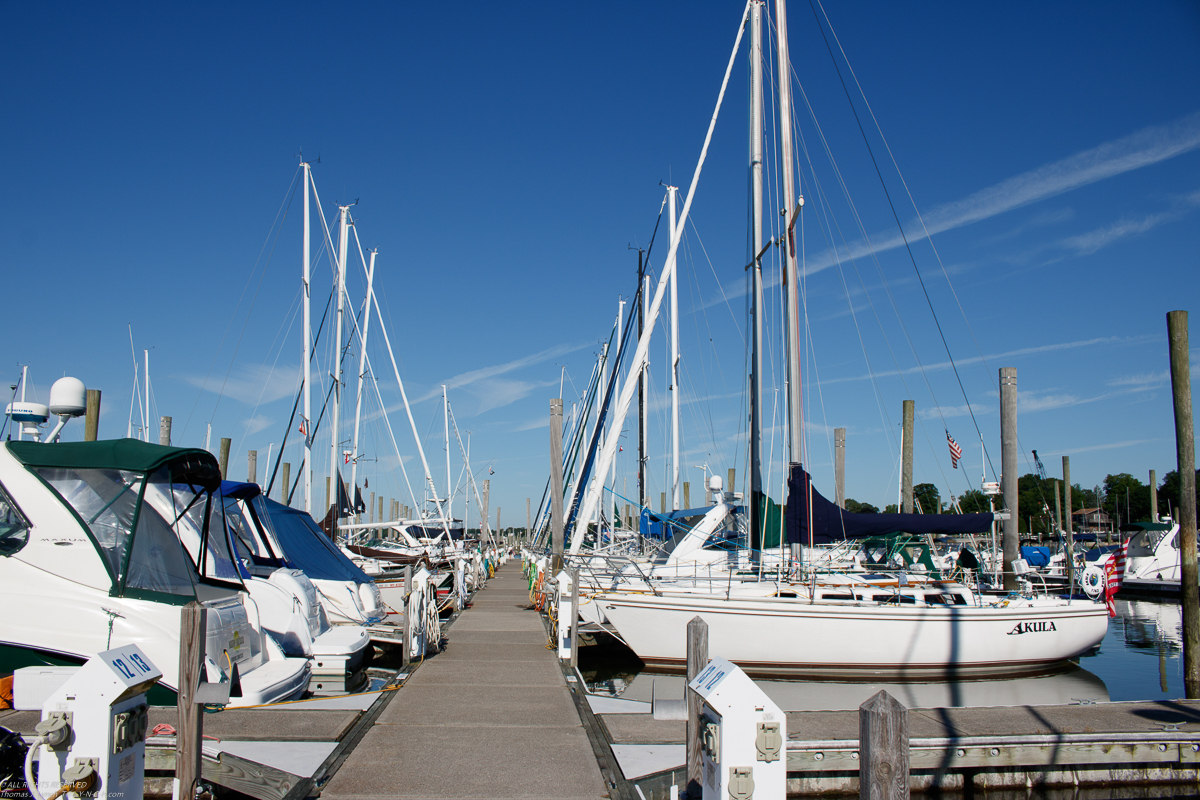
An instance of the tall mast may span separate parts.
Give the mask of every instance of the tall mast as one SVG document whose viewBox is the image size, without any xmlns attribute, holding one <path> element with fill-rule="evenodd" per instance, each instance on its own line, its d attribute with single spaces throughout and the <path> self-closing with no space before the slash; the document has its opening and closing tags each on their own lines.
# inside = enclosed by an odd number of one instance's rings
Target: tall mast
<svg viewBox="0 0 1200 800">
<path fill-rule="evenodd" d="M 762 551 L 763 497 L 761 455 L 762 421 L 762 312 L 764 305 L 760 254 L 762 250 L 763 127 L 762 58 L 762 36 L 761 27 L 763 3 L 756 0 L 751 7 L 751 35 L 750 58 L 751 86 L 751 125 L 750 136 L 752 227 L 751 235 L 752 247 L 751 259 L 752 289 L 752 346 L 750 384 L 749 465 L 750 489 L 749 518 L 750 547 L 752 551 Z M 735 487 L 731 486 L 727 489 L 732 492 Z"/>
<path fill-rule="evenodd" d="M 310 398 L 311 374 L 310 257 L 310 208 L 309 187 L 311 179 L 309 163 L 302 163 L 304 174 L 303 230 L 302 252 L 303 332 L 303 388 L 304 456 L 303 463 L 304 511 L 312 515 L 311 486 L 313 467 L 311 445 L 311 403 Z M 285 487 L 285 502 L 290 487 Z"/>
<path fill-rule="evenodd" d="M 596 417 L 594 430 L 598 429 L 596 437 L 599 449 L 604 446 L 604 431 L 601 421 L 601 407 L 606 393 L 607 381 L 607 358 L 610 344 L 606 343 L 602 346 L 602 350 L 598 364 L 599 376 L 598 390 L 595 396 Z M 598 533 L 603 520 L 604 496 L 603 488 L 606 488 L 608 475 L 606 471 L 595 475 L 602 487 L 601 502 L 597 507 L 595 520 Z"/>
<path fill-rule="evenodd" d="M 446 456 L 447 486 L 447 519 L 453 519 L 452 508 L 451 467 L 449 432 L 449 410 L 446 385 L 442 385 L 443 393 L 444 419 L 444 432 Z M 464 538 L 466 530 L 464 526 Z"/>
<path fill-rule="evenodd" d="M 333 388 L 331 426 L 331 445 L 330 504 L 333 509 L 332 517 L 331 538 L 336 541 L 338 522 L 340 511 L 338 507 L 337 497 L 340 486 L 339 456 L 338 452 L 339 440 L 339 416 L 340 408 L 342 335 L 344 311 L 345 277 L 348 240 L 348 206 L 339 206 L 340 220 L 337 283 L 337 310 L 335 328 L 335 351 L 333 359 Z"/>
<path fill-rule="evenodd" d="M 644 550 L 640 521 L 642 510 L 646 508 L 647 489 L 646 484 L 646 457 L 645 453 L 647 396 L 646 387 L 646 366 L 642 365 L 638 370 L 639 414 L 639 426 L 637 476 L 638 481 L 639 553 Z M 642 301 L 638 307 L 638 340 L 642 339 L 645 317 L 649 301 L 649 277 L 644 275 L 643 251 L 639 249 L 638 254 L 639 263 L 638 268 L 639 281 L 642 285 Z"/>
<path fill-rule="evenodd" d="M 623 327 L 623 313 L 626 300 L 619 300 L 618 314 L 616 325 L 616 341 L 615 356 L 617 360 L 614 372 L 614 380 L 619 384 L 619 372 Z M 611 484 L 613 492 L 613 509 L 617 508 L 616 499 L 616 459 L 613 460 L 611 474 Z M 609 430 L 611 435 L 619 437 L 620 431 L 610 426 Z M 619 514 L 614 514 L 613 529 L 615 533 L 617 527 L 616 523 L 619 518 Z"/>
<path fill-rule="evenodd" d="M 144 441 L 150 442 L 150 382 L 149 359 L 148 349 L 144 349 L 145 369 L 145 390 Z"/>
<path fill-rule="evenodd" d="M 367 344 L 371 314 L 371 294 L 373 290 L 373 276 L 377 250 L 372 250 L 368 269 L 367 292 L 362 330 L 362 336 L 356 396 L 356 403 L 351 471 L 350 492 L 357 491 L 357 466 L 359 455 L 359 433 L 360 429 L 363 386 L 366 370 L 366 360 Z M 350 501 L 357 514 L 356 497 L 351 497 Z"/>
<path fill-rule="evenodd" d="M 672 464 L 671 507 L 673 511 L 680 509 L 680 464 L 678 363 L 679 359 L 678 338 L 678 311 L 677 272 L 675 268 L 676 254 L 674 247 L 669 255 L 673 265 L 668 266 L 670 283 L 671 347 L 670 386 L 672 401 Z M 681 238 L 677 230 L 676 207 L 676 199 L 677 187 L 668 186 L 669 198 L 669 224 L 673 244 Z"/>
<path fill-rule="evenodd" d="M 791 72 L 788 50 L 786 0 L 776 0 L 776 18 L 780 115 L 780 150 L 782 163 L 783 221 L 786 244 L 784 252 L 787 292 L 786 327 L 788 425 L 789 431 L 789 455 L 791 462 L 803 461 L 803 419 L 800 353 L 799 287 L 796 260 L 796 243 L 793 229 L 797 207 L 797 197 L 794 185 L 793 166 Z"/>
</svg>

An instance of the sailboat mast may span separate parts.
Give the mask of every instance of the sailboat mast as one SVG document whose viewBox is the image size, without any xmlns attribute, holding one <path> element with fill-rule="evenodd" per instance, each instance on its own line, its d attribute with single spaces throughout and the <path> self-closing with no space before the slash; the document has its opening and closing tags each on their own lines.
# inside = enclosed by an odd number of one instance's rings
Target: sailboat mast
<svg viewBox="0 0 1200 800">
<path fill-rule="evenodd" d="M 361 411 L 363 387 L 366 371 L 366 358 L 371 312 L 371 304 L 370 300 L 373 287 L 373 276 L 377 250 L 372 250 L 368 268 L 367 289 L 362 330 L 362 336 L 356 396 L 356 403 L 351 471 L 350 492 L 357 492 L 357 467 L 359 455 L 359 436 L 361 420 Z M 349 499 L 357 517 L 357 495 Z"/>
<path fill-rule="evenodd" d="M 443 393 L 444 419 L 444 433 L 446 457 L 447 487 L 447 518 L 452 520 L 452 500 L 453 494 L 451 486 L 451 467 L 449 433 L 449 410 L 446 385 L 442 385 Z"/>
<path fill-rule="evenodd" d="M 797 204 L 793 170 L 791 71 L 788 49 L 786 0 L 776 0 L 776 19 L 780 116 L 780 151 L 782 164 L 783 220 L 787 245 L 784 250 L 787 315 L 786 325 L 787 381 L 789 444 L 790 461 L 803 462 L 803 407 L 800 358 L 801 321 L 799 317 L 799 291 L 794 227 Z"/>
<path fill-rule="evenodd" d="M 647 489 L 646 484 L 646 456 L 645 452 L 647 395 L 646 388 L 646 364 L 638 368 L 639 416 L 638 460 L 637 473 L 638 484 L 639 552 L 644 552 L 644 542 L 640 524 L 642 510 L 646 508 Z M 646 312 L 649 301 L 649 277 L 644 275 L 643 251 L 639 249 L 638 253 L 639 263 L 638 272 L 639 280 L 642 284 L 642 301 L 638 307 L 638 336 L 639 342 L 642 337 Z"/>
<path fill-rule="evenodd" d="M 143 430 L 144 434 L 144 441 L 150 442 L 150 382 L 149 359 L 148 349 L 144 350 L 145 367 L 144 371 L 145 395 L 145 409 Z"/>
<path fill-rule="evenodd" d="M 340 484 L 340 474 L 338 460 L 342 336 L 344 312 L 345 277 L 347 248 L 348 244 L 348 206 L 339 206 L 340 216 L 337 285 L 337 307 L 335 329 L 335 351 L 333 359 L 333 385 L 331 428 L 331 467 L 329 501 L 333 509 L 330 536 L 335 542 L 340 512 L 337 501 Z"/>
<path fill-rule="evenodd" d="M 618 359 L 617 368 L 614 372 L 614 381 L 619 381 L 619 359 L 621 350 L 623 327 L 623 314 L 626 300 L 619 300 L 618 314 L 616 325 L 616 344 L 615 351 Z M 616 459 L 613 460 L 611 474 L 614 510 L 617 506 L 616 501 L 616 491 L 617 487 L 616 476 Z M 614 514 L 613 529 L 615 533 L 620 515 Z M 610 426 L 610 435 L 619 436 L 621 432 Z"/>
<path fill-rule="evenodd" d="M 762 425 L 762 312 L 764 305 L 760 253 L 762 249 L 763 132 L 762 51 L 762 18 L 763 2 L 756 0 L 751 7 L 751 35 L 750 58 L 751 88 L 751 123 L 750 138 L 752 226 L 751 235 L 752 248 L 751 259 L 752 293 L 751 301 L 752 335 L 751 373 L 750 377 L 749 468 L 750 486 L 749 521 L 750 547 L 753 552 L 762 550 L 763 499 L 761 453 Z M 728 490 L 735 491 L 731 485 Z"/>
<path fill-rule="evenodd" d="M 311 515 L 312 507 L 311 496 L 313 467 L 311 445 L 311 402 L 310 398 L 311 376 L 311 352 L 310 265 L 310 200 L 309 191 L 311 179 L 309 163 L 302 163 L 304 177 L 302 261 L 303 349 L 302 357 L 303 371 L 303 421 L 304 431 L 303 486 L 304 510 Z M 288 496 L 289 487 L 285 487 L 285 503 Z"/>
<path fill-rule="evenodd" d="M 678 364 L 679 360 L 678 337 L 678 314 L 677 269 L 672 268 L 669 273 L 670 279 L 671 352 L 670 385 L 672 400 L 672 511 L 680 510 L 680 465 Z M 676 199 L 677 187 L 668 186 L 669 196 L 669 223 L 673 243 L 680 238 L 677 230 L 676 207 Z M 674 248 L 669 255 L 673 262 L 677 257 Z"/>
</svg>

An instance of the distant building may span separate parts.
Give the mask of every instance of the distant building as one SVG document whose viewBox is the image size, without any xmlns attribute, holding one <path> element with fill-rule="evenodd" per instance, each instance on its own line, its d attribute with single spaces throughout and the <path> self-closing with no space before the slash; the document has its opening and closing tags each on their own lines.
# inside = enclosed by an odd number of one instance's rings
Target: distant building
<svg viewBox="0 0 1200 800">
<path fill-rule="evenodd" d="M 1110 517 L 1102 508 L 1086 508 L 1073 512 L 1072 517 L 1073 528 L 1076 533 L 1085 533 L 1108 534 L 1112 532 L 1112 521 Z"/>
</svg>

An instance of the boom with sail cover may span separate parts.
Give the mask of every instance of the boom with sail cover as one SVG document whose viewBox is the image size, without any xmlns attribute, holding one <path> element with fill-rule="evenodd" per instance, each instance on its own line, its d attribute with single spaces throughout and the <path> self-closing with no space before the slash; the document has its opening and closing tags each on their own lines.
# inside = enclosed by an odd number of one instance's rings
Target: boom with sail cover
<svg viewBox="0 0 1200 800">
<path fill-rule="evenodd" d="M 824 544 L 850 539 L 859 539 L 899 532 L 922 534 L 957 534 L 982 533 L 990 531 L 994 517 L 993 513 L 955 514 L 850 513 L 842 509 L 819 493 L 812 485 L 811 475 L 799 464 L 792 463 L 788 482 L 789 498 L 786 514 L 786 529 L 789 543 L 809 545 Z"/>
</svg>

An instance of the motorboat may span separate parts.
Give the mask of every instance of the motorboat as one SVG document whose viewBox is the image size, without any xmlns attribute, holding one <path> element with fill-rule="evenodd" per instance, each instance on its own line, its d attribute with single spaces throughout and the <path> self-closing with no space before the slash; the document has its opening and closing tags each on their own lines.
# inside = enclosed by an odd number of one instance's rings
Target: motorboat
<svg viewBox="0 0 1200 800">
<path fill-rule="evenodd" d="M 370 634 L 363 625 L 332 625 L 319 596 L 320 592 L 304 571 L 281 557 L 282 551 L 271 547 L 271 538 L 263 530 L 271 522 L 261 504 L 261 492 L 256 484 L 226 482 L 222 482 L 223 510 L 234 560 L 243 582 L 258 608 L 263 627 L 281 646 L 288 655 L 311 658 L 314 666 L 308 689 L 315 695 L 359 691 L 369 683 L 366 671 L 373 657 Z"/>
<path fill-rule="evenodd" d="M 290 657 L 264 629 L 257 604 L 249 596 L 235 563 L 222 522 L 219 465 L 205 450 L 162 446 L 129 439 L 43 445 L 35 441 L 6 442 L 0 452 L 0 607 L 12 610 L 0 632 L 0 675 L 24 666 L 80 664 L 101 651 L 134 643 L 163 671 L 162 683 L 172 694 L 155 699 L 169 702 L 178 686 L 181 608 L 192 601 L 206 607 L 205 667 L 208 681 L 234 683 L 230 705 L 261 705 L 295 698 L 307 689 L 313 666 L 307 658 Z"/>
</svg>

